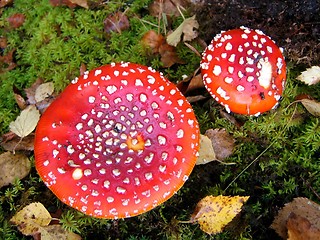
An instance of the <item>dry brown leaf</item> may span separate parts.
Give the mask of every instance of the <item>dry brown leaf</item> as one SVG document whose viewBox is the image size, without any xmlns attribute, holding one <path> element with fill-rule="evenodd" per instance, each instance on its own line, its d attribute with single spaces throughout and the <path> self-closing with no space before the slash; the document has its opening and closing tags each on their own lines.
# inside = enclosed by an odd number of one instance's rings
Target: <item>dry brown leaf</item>
<svg viewBox="0 0 320 240">
<path fill-rule="evenodd" d="M 51 219 L 52 219 L 50 214 L 47 210 L 41 203 L 37 202 L 36 203 L 32 203 L 23 208 L 23 209 L 15 214 L 10 220 L 10 222 L 18 227 L 19 231 L 25 235 L 33 235 L 39 232 L 39 228 L 46 226 L 50 223 Z"/>
<path fill-rule="evenodd" d="M 149 51 L 150 50 L 152 54 L 156 54 L 159 53 L 159 49 L 160 47 L 164 42 L 164 37 L 160 34 L 156 33 L 154 30 L 150 30 L 144 34 L 141 41 L 142 45 Z"/>
<path fill-rule="evenodd" d="M 240 212 L 242 207 L 244 203 L 248 200 L 249 196 L 225 196 L 219 195 L 221 196 L 208 196 L 199 201 L 194 212 L 191 217 L 191 222 L 199 222 L 201 230 L 209 234 L 216 234 L 222 232 L 224 227 L 231 222 L 234 217 Z"/>
<path fill-rule="evenodd" d="M 212 146 L 211 140 L 206 136 L 201 134 L 200 137 L 200 142 L 199 157 L 197 158 L 196 165 L 199 165 L 208 163 L 212 161 L 216 160 L 216 156 L 214 150 Z"/>
<path fill-rule="evenodd" d="M 211 140 L 214 151 L 216 154 L 216 158 L 221 161 L 223 161 L 230 156 L 233 152 L 234 147 L 235 145 L 235 141 L 233 137 L 225 130 L 227 129 L 208 129 L 205 133 L 206 136 Z"/>
<path fill-rule="evenodd" d="M 168 35 L 166 39 L 168 44 L 172 46 L 176 47 L 181 40 L 181 36 L 183 35 L 183 39 L 182 40 L 183 42 L 188 41 L 190 41 L 194 39 L 198 36 L 198 32 L 194 29 L 198 29 L 199 28 L 199 24 L 195 18 L 195 14 L 193 17 L 187 18 L 180 24 L 178 28 Z"/>
<path fill-rule="evenodd" d="M 9 24 L 10 27 L 14 28 L 18 28 L 23 25 L 23 24 L 25 21 L 25 15 L 21 13 L 16 13 L 12 15 L 7 18 L 7 20 Z"/>
<path fill-rule="evenodd" d="M 150 3 L 149 9 L 150 15 L 157 17 L 160 15 L 165 14 L 168 16 L 180 16 L 180 11 L 179 13 L 178 7 L 183 10 L 189 6 L 189 1 L 187 0 L 155 0 L 151 5 Z"/>
<path fill-rule="evenodd" d="M 23 90 L 25 91 L 27 98 L 27 103 L 31 105 L 35 105 L 36 103 L 35 96 L 36 90 L 43 82 L 44 81 L 40 78 L 39 78 L 31 85 L 32 86 Z"/>
<path fill-rule="evenodd" d="M 50 0 L 50 4 L 55 7 L 62 6 L 68 6 L 70 8 L 74 8 L 78 5 L 73 3 L 69 0 Z"/>
<path fill-rule="evenodd" d="M 127 17 L 124 12 L 118 12 L 108 16 L 104 21 L 104 31 L 107 33 L 116 32 L 121 33 L 121 31 L 128 29 L 130 25 Z"/>
<path fill-rule="evenodd" d="M 54 86 L 53 82 L 49 82 L 39 85 L 36 89 L 35 94 L 34 98 L 35 97 L 36 102 L 40 102 L 44 100 L 48 97 L 49 97 L 53 94 L 54 90 Z"/>
<path fill-rule="evenodd" d="M 178 63 L 182 64 L 185 62 L 179 58 L 176 51 L 176 48 L 166 43 L 164 43 L 159 47 L 159 51 L 161 58 L 161 62 L 163 63 L 163 67 L 167 68 L 172 66 L 174 64 Z"/>
<path fill-rule="evenodd" d="M 303 105 L 307 110 L 309 113 L 317 117 L 320 117 L 320 102 L 314 101 L 316 100 L 308 99 L 302 99 L 300 100 Z"/>
<path fill-rule="evenodd" d="M 39 228 L 39 230 L 41 234 L 41 240 L 58 240 L 56 239 L 63 240 L 80 240 L 81 238 L 79 235 L 72 232 L 70 232 L 62 228 L 62 226 L 60 225 L 54 224 L 56 225 L 51 225 Z"/>
<path fill-rule="evenodd" d="M 69 0 L 70 2 L 84 8 L 89 9 L 88 2 L 87 0 Z"/>
<path fill-rule="evenodd" d="M 35 128 L 38 122 L 40 117 L 40 113 L 34 105 L 29 105 L 26 109 L 22 110 L 22 111 L 15 121 L 10 123 L 9 127 L 11 131 L 18 135 L 18 136 L 22 138 L 25 137 L 31 133 Z"/>
<path fill-rule="evenodd" d="M 319 240 L 320 238 L 320 230 L 317 228 L 311 225 L 311 223 L 305 218 L 295 214 L 296 213 L 291 213 L 289 216 L 287 223 L 288 235 L 288 240 Z"/>
<path fill-rule="evenodd" d="M 313 66 L 310 68 L 306 69 L 306 71 L 304 71 L 296 78 L 304 83 L 310 85 L 318 84 L 316 83 L 320 82 L 320 67 L 318 66 Z"/>
<path fill-rule="evenodd" d="M 278 214 L 274 220 L 270 227 L 275 230 L 278 234 L 280 236 L 284 239 L 288 238 L 287 237 L 287 227 L 286 225 L 289 217 L 291 213 L 294 213 L 299 216 L 307 219 L 314 228 L 320 229 L 320 205 L 306 198 L 302 198 L 300 197 L 299 198 L 295 198 L 292 202 L 285 204 L 285 205 L 278 213 Z"/>
<path fill-rule="evenodd" d="M 17 151 L 21 150 L 26 151 L 33 151 L 34 149 L 34 134 L 32 133 L 22 139 L 15 134 L 11 132 L 9 132 L 13 134 L 13 136 L 9 141 L 8 139 L 6 140 L 0 141 L 0 145 L 4 150 L 9 151 Z"/>
<path fill-rule="evenodd" d="M 0 155 L 0 166 L 1 170 L 0 179 L 0 188 L 4 186 L 8 185 L 14 182 L 15 179 L 21 179 L 28 175 L 30 171 L 31 167 L 31 165 L 29 159 L 23 154 L 18 153 L 14 154 L 10 152 L 5 152 Z"/>
<path fill-rule="evenodd" d="M 13 0 L 0 0 L 0 8 L 10 5 L 13 3 Z"/>
<path fill-rule="evenodd" d="M 15 49 L 13 49 L 5 55 L 4 56 L 0 56 L 0 73 L 2 73 L 13 69 L 18 65 L 14 62 L 13 58 L 13 55 L 15 51 Z"/>
<path fill-rule="evenodd" d="M 187 99 L 189 103 L 193 103 L 201 101 L 207 99 L 208 97 L 201 95 L 197 95 L 195 96 L 188 96 Z"/>
</svg>

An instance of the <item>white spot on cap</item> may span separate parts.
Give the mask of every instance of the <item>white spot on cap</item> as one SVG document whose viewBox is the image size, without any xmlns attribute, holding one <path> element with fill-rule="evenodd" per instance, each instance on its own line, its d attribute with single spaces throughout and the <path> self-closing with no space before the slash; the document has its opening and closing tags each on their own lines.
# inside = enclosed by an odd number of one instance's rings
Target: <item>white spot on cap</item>
<svg viewBox="0 0 320 240">
<path fill-rule="evenodd" d="M 183 138 L 184 135 L 184 131 L 181 129 L 180 128 L 177 132 L 177 138 Z"/>
<path fill-rule="evenodd" d="M 166 138 L 164 136 L 160 135 L 158 137 L 158 141 L 160 145 L 165 145 L 166 143 Z"/>
<path fill-rule="evenodd" d="M 111 94 L 112 94 L 116 92 L 117 91 L 117 87 L 114 85 L 109 85 L 106 89 L 110 95 Z"/>
<path fill-rule="evenodd" d="M 78 168 L 77 168 L 73 171 L 72 176 L 72 177 L 74 180 L 78 180 L 82 178 L 83 174 L 83 173 L 82 169 Z"/>
<path fill-rule="evenodd" d="M 95 99 L 95 97 L 93 96 L 89 96 L 89 100 L 88 98 L 89 103 L 94 103 Z"/>
<path fill-rule="evenodd" d="M 84 175 L 87 176 L 91 175 L 92 173 L 93 172 L 89 169 L 85 169 L 87 170 L 84 170 Z"/>
<path fill-rule="evenodd" d="M 237 91 L 241 92 L 245 90 L 245 88 L 241 85 L 239 85 L 235 88 L 237 88 Z"/>
<path fill-rule="evenodd" d="M 225 50 L 229 51 L 232 50 L 232 44 L 229 42 L 228 42 L 225 47 Z"/>
<path fill-rule="evenodd" d="M 135 86 L 143 86 L 143 84 L 141 80 L 140 79 L 136 79 L 135 82 Z"/>
<path fill-rule="evenodd" d="M 44 166 L 48 166 L 49 164 L 49 160 L 47 160 L 43 162 L 43 164 Z"/>
<path fill-rule="evenodd" d="M 108 197 L 107 198 L 107 202 L 110 203 L 114 202 L 114 198 L 110 196 Z"/>
<path fill-rule="evenodd" d="M 220 75 L 222 70 L 220 66 L 219 65 L 215 65 L 213 70 L 213 74 L 217 76 L 219 76 Z"/>
<path fill-rule="evenodd" d="M 109 188 L 110 186 L 110 181 L 106 180 L 105 180 L 103 184 L 103 185 L 105 188 Z"/>
<path fill-rule="evenodd" d="M 101 74 L 102 72 L 102 70 L 98 69 L 97 71 L 96 69 L 94 75 L 97 76 Z"/>
<path fill-rule="evenodd" d="M 272 66 L 270 62 L 268 61 L 263 60 L 265 59 L 260 59 L 259 62 L 260 63 L 262 67 L 259 72 L 259 76 L 258 79 L 260 86 L 261 86 L 266 89 L 270 87 L 272 76 Z"/>
<path fill-rule="evenodd" d="M 141 93 L 139 97 L 141 102 L 146 102 L 147 101 L 147 97 L 146 94 Z"/>
<path fill-rule="evenodd" d="M 225 77 L 224 80 L 225 82 L 229 84 L 233 82 L 233 78 L 229 77 Z"/>
<path fill-rule="evenodd" d="M 146 179 L 147 180 L 151 180 L 153 176 L 151 172 L 147 172 L 149 173 L 145 173 L 145 175 L 144 175 Z"/>
</svg>

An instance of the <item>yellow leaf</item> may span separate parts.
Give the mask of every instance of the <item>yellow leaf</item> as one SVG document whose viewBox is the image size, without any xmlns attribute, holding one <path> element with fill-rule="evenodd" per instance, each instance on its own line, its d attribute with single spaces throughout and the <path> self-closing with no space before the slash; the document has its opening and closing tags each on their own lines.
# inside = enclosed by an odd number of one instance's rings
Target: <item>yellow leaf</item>
<svg viewBox="0 0 320 240">
<path fill-rule="evenodd" d="M 311 68 L 307 68 L 305 72 L 304 70 L 297 78 L 299 80 L 305 83 L 306 84 L 311 85 L 318 84 L 316 83 L 320 82 L 320 67 L 318 66 L 312 66 Z"/>
<path fill-rule="evenodd" d="M 201 134 L 200 137 L 200 145 L 199 156 L 197 160 L 196 165 L 206 164 L 207 163 L 216 160 L 216 156 L 213 148 L 211 140 L 206 136 Z"/>
<path fill-rule="evenodd" d="M 199 222 L 201 230 L 209 234 L 216 234 L 221 232 L 226 225 L 232 221 L 232 220 L 241 210 L 242 205 L 248 200 L 249 196 L 225 196 L 219 195 L 221 196 L 208 196 L 204 198 L 198 203 L 194 213 L 191 217 L 191 222 Z"/>
<path fill-rule="evenodd" d="M 39 228 L 42 227 L 46 226 L 50 223 L 51 219 L 51 215 L 41 203 L 35 202 L 37 203 L 32 203 L 23 208 L 23 209 L 14 215 L 10 220 L 10 222 L 18 226 L 19 231 L 25 235 L 33 235 L 38 232 L 39 232 Z"/>
<path fill-rule="evenodd" d="M 41 240 L 57 240 L 55 239 L 64 240 L 81 240 L 81 237 L 78 235 L 72 232 L 66 231 L 68 230 L 63 229 L 61 225 L 48 225 L 50 226 L 41 227 L 39 230 L 41 234 Z"/>
<path fill-rule="evenodd" d="M 2 174 L 0 174 L 0 188 L 9 184 L 13 183 L 16 178 L 21 179 L 28 175 L 30 171 L 31 167 L 31 164 L 28 158 L 28 157 L 23 154 L 17 154 L 19 153 L 14 154 L 10 152 L 6 152 L 1 154 L 0 155 L 0 167 Z"/>
<path fill-rule="evenodd" d="M 40 117 L 40 113 L 34 105 L 30 105 L 30 106 L 23 110 L 14 122 L 11 122 L 9 126 L 10 130 L 22 138 L 30 134 L 35 128 L 38 122 Z"/>
</svg>

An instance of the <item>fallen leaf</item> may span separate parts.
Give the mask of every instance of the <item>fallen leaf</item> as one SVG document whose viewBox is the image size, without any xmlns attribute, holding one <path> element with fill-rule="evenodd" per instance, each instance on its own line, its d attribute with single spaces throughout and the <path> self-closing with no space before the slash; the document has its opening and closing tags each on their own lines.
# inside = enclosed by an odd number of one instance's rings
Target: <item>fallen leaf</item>
<svg viewBox="0 0 320 240">
<path fill-rule="evenodd" d="M 176 51 L 176 48 L 166 43 L 163 43 L 159 48 L 159 53 L 161 57 L 161 62 L 163 63 L 163 67 L 167 68 L 177 63 L 183 64 L 185 62 L 179 58 Z"/>
<path fill-rule="evenodd" d="M 308 220 L 312 226 L 318 229 L 320 229 L 320 205 L 306 198 L 298 197 L 300 198 L 294 198 L 292 202 L 285 204 L 285 206 L 279 211 L 277 216 L 275 218 L 270 227 L 276 231 L 278 235 L 282 237 L 283 239 L 287 239 L 287 225 L 288 217 L 289 217 L 291 213 L 293 213 Z"/>
<path fill-rule="evenodd" d="M 178 28 L 168 35 L 166 39 L 168 44 L 176 47 L 181 40 L 181 37 L 183 33 L 183 41 L 190 41 L 194 39 L 198 36 L 198 32 L 194 29 L 198 29 L 199 28 L 199 24 L 195 18 L 195 14 L 193 17 L 187 18 L 180 24 Z"/>
<path fill-rule="evenodd" d="M 193 92 L 194 91 L 198 89 L 204 88 L 205 86 L 203 82 L 202 75 L 200 74 L 198 74 L 192 77 L 187 77 L 178 83 L 177 82 L 177 86 L 182 93 L 186 96 Z"/>
<path fill-rule="evenodd" d="M 231 155 L 232 155 L 234 147 L 235 147 L 235 141 L 233 137 L 225 130 L 227 129 L 208 129 L 205 133 L 205 134 L 211 141 L 214 151 L 216 154 L 216 159 L 223 161 Z"/>
<path fill-rule="evenodd" d="M 307 110 L 309 113 L 317 117 L 320 117 L 320 102 L 314 101 L 316 100 L 306 99 L 302 99 L 300 100 L 303 105 Z"/>
<path fill-rule="evenodd" d="M 18 65 L 14 62 L 13 58 L 13 55 L 15 51 L 15 49 L 13 49 L 5 55 L 4 56 L 0 56 L 0 73 L 2 73 L 13 69 Z"/>
<path fill-rule="evenodd" d="M 43 82 L 44 81 L 40 78 L 39 78 L 28 88 L 24 89 L 25 92 L 27 97 L 27 103 L 31 105 L 35 105 L 36 103 L 35 95 L 36 91 L 36 90 Z"/>
<path fill-rule="evenodd" d="M 9 151 L 17 151 L 21 150 L 26 151 L 33 151 L 34 149 L 34 134 L 32 133 L 25 137 L 21 139 L 20 137 L 15 134 L 11 132 L 9 132 L 13 134 L 13 137 L 9 140 L 10 139 L 5 139 L 2 141 L 0 141 L 0 145 L 4 150 Z"/>
<path fill-rule="evenodd" d="M 154 30 L 150 30 L 144 34 L 141 41 L 143 46 L 149 51 L 149 49 L 152 54 L 156 54 L 159 53 L 159 49 L 160 47 L 164 42 L 164 37 L 160 34 L 156 33 Z"/>
<path fill-rule="evenodd" d="M 128 29 L 130 25 L 129 26 L 129 21 L 127 17 L 124 12 L 118 12 L 108 16 L 104 21 L 104 31 L 107 33 L 116 32 L 121 33 L 121 31 Z"/>
<path fill-rule="evenodd" d="M 50 0 L 50 4 L 54 7 L 63 6 L 68 6 L 70 8 L 74 8 L 78 5 L 73 3 L 69 0 Z"/>
<path fill-rule="evenodd" d="M 164 14 L 168 16 L 180 16 L 180 11 L 177 9 L 179 8 L 183 10 L 187 8 L 189 5 L 189 1 L 187 0 L 155 0 L 154 2 L 149 5 L 149 12 L 151 16 L 153 16 L 157 17 L 160 15 Z"/>
<path fill-rule="evenodd" d="M 27 106 L 27 104 L 25 100 L 22 95 L 21 91 L 17 88 L 14 85 L 13 87 L 13 91 L 15 100 L 21 110 L 25 109 Z"/>
<path fill-rule="evenodd" d="M 0 179 L 0 188 L 4 186 L 8 185 L 14 182 L 15 179 L 21 179 L 28 175 L 30 171 L 31 167 L 31 164 L 28 158 L 23 154 L 18 153 L 14 154 L 10 152 L 7 152 L 0 154 L 0 166 L 1 170 Z"/>
<path fill-rule="evenodd" d="M 191 222 L 198 222 L 200 225 L 200 229 L 205 232 L 209 234 L 216 234 L 222 232 L 224 227 L 231 222 L 234 217 L 240 212 L 242 207 L 244 203 L 248 200 L 249 196 L 225 196 L 219 195 L 221 196 L 208 196 L 199 201 L 194 212 L 191 217 Z"/>
<path fill-rule="evenodd" d="M 0 0 L 0 8 L 10 5 L 13 3 L 13 0 Z"/>
<path fill-rule="evenodd" d="M 35 128 L 38 122 L 40 117 L 40 113 L 34 105 L 31 105 L 24 109 L 13 123 L 12 121 L 9 126 L 10 130 L 22 138 L 30 134 Z"/>
<path fill-rule="evenodd" d="M 319 240 L 320 238 L 320 230 L 317 228 L 311 225 L 311 223 L 305 218 L 295 214 L 296 213 L 291 213 L 289 216 L 287 223 L 288 235 L 288 240 Z"/>
<path fill-rule="evenodd" d="M 200 134 L 200 144 L 199 157 L 197 158 L 196 165 L 206 164 L 207 163 L 216 160 L 216 156 L 213 148 L 212 145 L 211 141 L 207 136 Z"/>
<path fill-rule="evenodd" d="M 88 2 L 87 0 L 69 0 L 70 2 L 84 8 L 89 9 Z"/>
<path fill-rule="evenodd" d="M 7 46 L 7 38 L 5 37 L 0 37 L 0 47 L 1 49 L 5 49 Z"/>
<path fill-rule="evenodd" d="M 14 28 L 18 28 L 23 25 L 23 24 L 25 21 L 25 15 L 21 13 L 16 13 L 12 15 L 7 18 L 7 20 L 9 24 L 10 27 Z"/>
<path fill-rule="evenodd" d="M 50 214 L 47 210 L 41 203 L 37 202 L 28 205 L 14 215 L 10 220 L 10 222 L 18 227 L 19 231 L 25 235 L 33 235 L 39 231 L 39 228 L 46 226 L 50 223 L 51 219 L 52 219 Z"/>
<path fill-rule="evenodd" d="M 39 230 L 41 234 L 41 240 L 57 240 L 55 239 L 64 240 L 80 240 L 81 238 L 79 235 L 69 231 L 63 229 L 61 225 L 55 224 L 56 225 L 51 225 L 43 227 L 40 227 Z"/>
<path fill-rule="evenodd" d="M 189 103 L 193 103 L 201 101 L 207 99 L 208 97 L 201 95 L 197 95 L 195 96 L 190 96 L 186 97 Z"/>
<path fill-rule="evenodd" d="M 53 82 L 48 82 L 40 85 L 36 88 L 35 94 L 35 98 L 36 102 L 40 102 L 44 100 L 48 97 L 49 97 L 53 94 L 54 90 L 54 86 Z"/>
<path fill-rule="evenodd" d="M 297 78 L 299 80 L 305 83 L 305 84 L 312 85 L 317 84 L 320 80 L 320 67 L 318 66 L 312 66 L 311 68 L 307 68 L 305 72 L 304 70 Z"/>
</svg>

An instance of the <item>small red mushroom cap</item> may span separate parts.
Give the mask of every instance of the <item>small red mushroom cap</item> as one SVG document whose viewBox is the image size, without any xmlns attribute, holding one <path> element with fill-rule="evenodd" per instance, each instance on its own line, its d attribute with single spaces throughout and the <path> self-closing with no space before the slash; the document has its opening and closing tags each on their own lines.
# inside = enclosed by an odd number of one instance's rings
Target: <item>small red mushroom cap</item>
<svg viewBox="0 0 320 240">
<path fill-rule="evenodd" d="M 168 199 L 181 188 L 194 167 L 198 153 L 199 143 L 199 127 L 192 108 L 185 98 L 174 85 L 153 69 L 133 63 L 118 63 L 103 66 L 88 72 L 73 81 L 49 107 L 42 116 L 36 129 L 35 150 L 35 163 L 37 171 L 45 183 L 62 202 L 86 214 L 96 217 L 114 219 L 134 216 L 152 209 Z"/>
<path fill-rule="evenodd" d="M 201 70 L 204 82 L 207 89 L 214 98 L 229 111 L 241 114 L 250 115 L 258 115 L 276 107 L 281 97 L 284 88 L 286 77 L 286 64 L 282 54 L 283 50 L 277 47 L 273 40 L 259 30 L 252 30 L 243 26 L 242 28 L 227 31 L 217 35 L 203 53 L 201 64 Z"/>
</svg>

